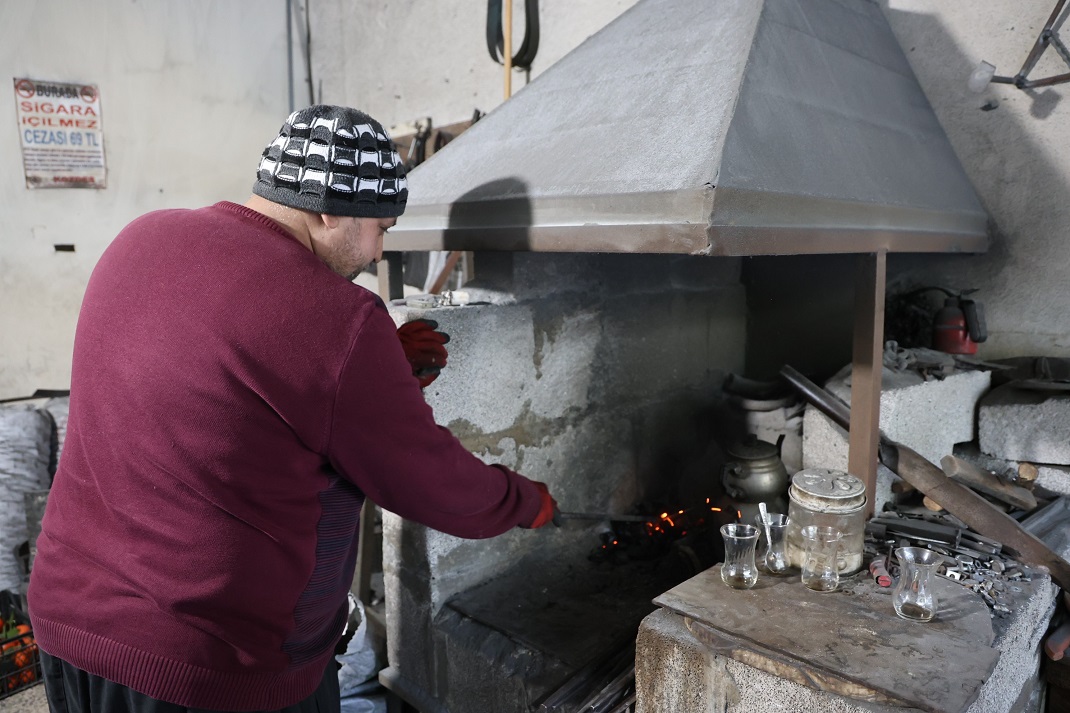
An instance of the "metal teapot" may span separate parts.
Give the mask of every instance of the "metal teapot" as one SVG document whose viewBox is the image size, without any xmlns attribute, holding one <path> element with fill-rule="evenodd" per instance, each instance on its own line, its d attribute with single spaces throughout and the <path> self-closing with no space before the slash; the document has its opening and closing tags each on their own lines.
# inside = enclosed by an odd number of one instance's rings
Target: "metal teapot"
<svg viewBox="0 0 1070 713">
<path fill-rule="evenodd" d="M 722 482 L 727 494 L 736 501 L 750 503 L 783 501 L 788 482 L 788 475 L 780 455 L 780 447 L 784 439 L 782 434 L 775 444 L 759 440 L 756 435 L 751 434 L 743 441 L 732 444 L 727 449 L 728 458 L 722 473 Z"/>
</svg>

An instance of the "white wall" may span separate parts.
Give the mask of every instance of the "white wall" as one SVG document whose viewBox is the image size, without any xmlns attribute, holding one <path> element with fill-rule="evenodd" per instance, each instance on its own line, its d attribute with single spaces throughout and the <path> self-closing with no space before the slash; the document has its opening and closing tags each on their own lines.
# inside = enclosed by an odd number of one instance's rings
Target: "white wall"
<svg viewBox="0 0 1070 713">
<path fill-rule="evenodd" d="M 74 324 L 85 282 L 98 256 L 116 231 L 138 214 L 160 207 L 203 205 L 221 199 L 242 200 L 248 194 L 258 153 L 274 134 L 288 110 L 284 0 L 97 0 L 38 0 L 0 3 L 0 65 L 10 77 L 93 83 L 100 87 L 109 175 L 105 191 L 62 189 L 31 191 L 24 187 L 12 90 L 0 93 L 0 398 L 67 385 Z M 1064 354 L 1070 340 L 1070 291 L 1063 286 L 1070 263 L 1068 239 L 1070 160 L 1068 85 L 1030 93 L 996 84 L 983 96 L 968 94 L 964 80 L 979 59 L 988 59 L 1003 73 L 1016 73 L 1054 3 L 1047 0 L 879 0 L 904 50 L 998 229 L 991 251 L 983 257 L 892 258 L 892 280 L 980 289 L 992 335 L 981 355 Z M 485 4 L 459 0 L 314 0 L 311 4 L 315 99 L 361 107 L 389 126 L 430 115 L 439 125 L 467 119 L 475 107 L 489 112 L 503 100 L 501 67 L 490 60 L 484 42 Z M 633 4 L 635 0 L 541 1 L 542 39 L 533 77 Z M 1051 55 L 1036 69 L 1036 75 L 1065 71 Z M 76 253 L 55 253 L 54 243 L 75 243 Z M 522 3 L 516 0 L 517 43 L 522 35 Z M 298 73 L 297 104 L 308 98 Z M 979 110 L 989 98 L 1000 101 L 995 111 Z M 525 74 L 516 72 L 514 92 L 525 84 Z"/>
<path fill-rule="evenodd" d="M 915 258 L 889 261 L 892 267 L 912 270 L 892 279 L 960 288 L 981 288 L 976 297 L 986 306 L 990 340 L 981 346 L 980 355 L 990 358 L 1033 355 L 1066 355 L 1070 344 L 1070 151 L 1070 83 L 1028 92 L 1003 84 L 993 84 L 983 95 L 971 94 L 966 87 L 967 76 L 982 58 L 996 65 L 998 75 L 1016 75 L 1056 3 L 1050 0 L 882 0 L 882 7 L 954 147 L 997 227 L 992 246 L 987 255 L 923 261 Z M 1030 76 L 1036 78 L 1070 72 L 1050 48 Z M 981 106 L 994 99 L 997 109 L 982 111 Z M 1070 40 L 1070 25 L 1063 32 L 1064 41 Z"/>
<path fill-rule="evenodd" d="M 68 388 L 75 321 L 85 285 L 96 260 L 115 234 L 134 217 L 158 208 L 203 206 L 224 199 L 243 202 L 250 193 L 260 152 L 273 139 L 289 110 L 286 64 L 285 0 L 37 0 L 0 3 L 0 238 L 0 398 L 25 395 L 38 388 Z M 105 190 L 25 188 L 12 77 L 99 85 L 108 176 Z M 75 253 L 55 252 L 56 243 L 75 244 Z"/>
</svg>

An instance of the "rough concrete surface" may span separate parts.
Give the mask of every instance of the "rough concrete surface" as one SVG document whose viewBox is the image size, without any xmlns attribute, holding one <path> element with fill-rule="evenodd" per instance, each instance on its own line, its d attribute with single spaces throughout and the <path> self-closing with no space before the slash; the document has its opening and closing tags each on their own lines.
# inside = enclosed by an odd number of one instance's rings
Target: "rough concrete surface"
<svg viewBox="0 0 1070 713">
<path fill-rule="evenodd" d="M 657 711 L 688 711 L 694 713 L 722 713 L 730 702 L 738 701 L 738 693 L 725 673 L 723 663 L 714 661 L 704 646 L 687 631 L 683 618 L 667 610 L 658 609 L 643 620 L 637 638 L 636 665 L 637 713 L 653 713 Z"/>
<path fill-rule="evenodd" d="M 1056 600 L 1059 590 L 1046 575 L 1035 578 L 1032 594 L 1026 601 L 1020 602 L 1014 612 L 999 622 L 996 628 L 996 638 L 993 644 L 1001 653 L 995 669 L 966 713 L 994 713 L 1015 710 L 1014 706 L 1024 696 L 1029 697 L 1037 683 L 1041 657 L 1040 644 L 1056 605 Z"/>
<path fill-rule="evenodd" d="M 955 444 L 975 439 L 975 415 L 977 402 L 989 388 L 992 376 L 986 371 L 965 371 L 956 373 L 942 380 L 925 381 L 914 372 L 896 373 L 883 369 L 879 426 L 888 437 L 913 449 L 937 466 L 943 456 L 953 453 Z M 847 471 L 848 457 L 847 433 L 812 406 L 808 406 L 804 415 L 803 432 L 803 468 L 819 467 Z M 827 382 L 825 389 L 849 404 L 851 398 L 850 365 Z M 884 503 L 891 498 L 890 485 L 897 477 L 885 467 L 879 466 L 875 511 L 879 512 Z"/>
<path fill-rule="evenodd" d="M 1042 465 L 1038 467 L 1038 476 L 1035 484 L 1042 487 L 1050 491 L 1063 495 L 1070 495 L 1070 468 L 1057 466 L 1046 466 Z"/>
<path fill-rule="evenodd" d="M 1054 465 L 1070 465 L 1070 440 L 1066 437 L 1070 429 L 1070 395 L 1018 388 L 1012 383 L 995 388 L 981 400 L 978 411 L 978 437 L 980 448 L 984 453 L 1004 459 Z"/>
<path fill-rule="evenodd" d="M 0 702 L 0 710 L 4 713 L 49 713 L 49 709 L 45 694 L 44 685 L 39 684 L 20 692 Z"/>
</svg>

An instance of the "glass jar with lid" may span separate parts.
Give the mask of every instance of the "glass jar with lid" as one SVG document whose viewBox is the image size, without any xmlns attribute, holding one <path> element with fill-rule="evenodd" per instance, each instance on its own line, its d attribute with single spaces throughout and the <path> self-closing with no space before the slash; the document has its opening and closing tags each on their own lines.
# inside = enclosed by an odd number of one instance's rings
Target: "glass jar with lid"
<svg viewBox="0 0 1070 713">
<path fill-rule="evenodd" d="M 787 558 L 791 566 L 801 568 L 804 548 L 801 534 L 802 528 L 811 525 L 832 527 L 840 531 L 842 539 L 836 568 L 841 575 L 853 574 L 862 568 L 864 539 L 866 494 L 864 483 L 858 478 L 845 472 L 821 468 L 808 468 L 794 474 L 789 491 L 789 523 L 786 535 Z"/>
</svg>

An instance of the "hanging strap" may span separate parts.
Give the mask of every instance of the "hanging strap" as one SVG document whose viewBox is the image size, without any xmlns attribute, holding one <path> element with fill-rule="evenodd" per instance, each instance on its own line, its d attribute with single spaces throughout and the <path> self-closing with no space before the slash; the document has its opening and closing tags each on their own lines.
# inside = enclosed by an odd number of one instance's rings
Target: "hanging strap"
<svg viewBox="0 0 1070 713">
<path fill-rule="evenodd" d="M 538 51 L 539 39 L 539 29 L 538 0 L 524 0 L 525 12 L 525 30 L 523 39 L 512 61 L 513 66 L 529 69 Z M 492 59 L 499 64 L 503 64 L 503 50 L 504 40 L 502 28 L 502 0 L 488 0 L 486 35 L 488 51 Z"/>
</svg>

